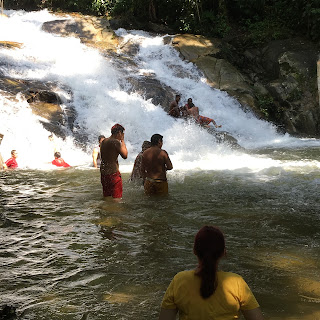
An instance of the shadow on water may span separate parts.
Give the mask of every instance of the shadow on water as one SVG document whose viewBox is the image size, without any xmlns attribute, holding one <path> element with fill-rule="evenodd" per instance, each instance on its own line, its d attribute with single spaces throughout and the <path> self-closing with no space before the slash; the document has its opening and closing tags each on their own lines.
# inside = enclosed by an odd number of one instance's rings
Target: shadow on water
<svg viewBox="0 0 320 320">
<path fill-rule="evenodd" d="M 128 174 L 123 174 L 124 184 L 124 196 L 122 202 L 105 201 L 102 197 L 98 170 L 73 170 L 52 172 L 21 171 L 0 173 L 1 211 L 0 227 L 1 233 L 0 265 L 2 294 L 0 298 L 0 304 L 16 305 L 20 319 L 144 319 L 157 318 L 163 293 L 175 273 L 182 270 L 193 268 L 197 263 L 192 251 L 194 235 L 203 224 L 217 225 L 225 232 L 227 244 L 227 257 L 222 263 L 223 270 L 240 273 L 249 284 L 260 303 L 266 319 L 319 319 L 320 288 L 319 269 L 319 218 L 318 190 L 320 178 L 318 171 L 307 174 L 272 170 L 258 173 L 235 171 L 189 173 L 169 176 L 170 196 L 163 198 L 149 198 L 144 195 L 142 187 L 127 182 Z"/>
</svg>

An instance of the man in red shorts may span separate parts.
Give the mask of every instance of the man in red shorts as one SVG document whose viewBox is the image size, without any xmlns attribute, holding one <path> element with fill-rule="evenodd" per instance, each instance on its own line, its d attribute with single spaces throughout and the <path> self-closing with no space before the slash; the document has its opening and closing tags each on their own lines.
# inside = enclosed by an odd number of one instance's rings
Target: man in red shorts
<svg viewBox="0 0 320 320">
<path fill-rule="evenodd" d="M 122 198 L 122 182 L 121 175 L 119 171 L 119 167 L 118 158 L 119 154 L 123 159 L 126 159 L 128 155 L 127 147 L 124 141 L 124 127 L 119 124 L 115 124 L 111 129 L 111 136 L 103 140 L 100 147 L 101 159 L 100 171 L 101 175 L 101 182 L 103 189 L 103 196 L 106 197 L 112 196 L 113 198 L 118 200 Z"/>
</svg>

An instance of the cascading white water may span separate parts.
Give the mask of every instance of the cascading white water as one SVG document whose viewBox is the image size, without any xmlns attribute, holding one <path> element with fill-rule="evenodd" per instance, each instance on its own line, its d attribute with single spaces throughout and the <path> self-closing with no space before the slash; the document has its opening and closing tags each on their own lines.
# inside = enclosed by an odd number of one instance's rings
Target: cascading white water
<svg viewBox="0 0 320 320">
<path fill-rule="evenodd" d="M 90 150 L 96 145 L 97 135 L 102 134 L 109 136 L 111 126 L 115 123 L 121 123 L 126 129 L 126 138 L 129 155 L 129 159 L 121 162 L 121 172 L 130 172 L 136 154 L 140 151 L 142 142 L 150 138 L 153 133 L 161 133 L 164 137 L 164 147 L 168 152 L 176 169 L 185 170 L 206 170 L 248 168 L 253 171 L 276 166 L 297 166 L 295 162 L 285 163 L 269 158 L 232 150 L 227 146 L 217 144 L 214 138 L 205 130 L 181 120 L 176 120 L 167 115 L 161 107 L 153 104 L 137 94 L 129 94 L 120 88 L 121 73 L 113 67 L 112 63 L 97 51 L 82 44 L 79 39 L 49 34 L 41 30 L 42 22 L 59 19 L 45 10 L 39 12 L 5 11 L 9 18 L 0 17 L 0 40 L 14 41 L 23 43 L 23 48 L 14 50 L 0 48 L 1 72 L 10 77 L 21 79 L 33 79 L 56 82 L 59 88 L 57 92 L 62 98 L 65 108 L 69 103 L 77 110 L 76 122 L 80 131 L 88 137 L 87 153 L 76 146 L 71 131 L 66 140 L 56 139 L 61 148 L 63 158 L 73 166 L 89 167 L 91 162 Z M 244 112 L 236 101 L 224 92 L 210 88 L 203 77 L 193 64 L 181 60 L 175 50 L 169 45 L 163 45 L 163 37 L 155 37 L 143 32 L 120 30 L 116 31 L 124 40 L 139 43 L 140 49 L 136 59 L 140 73 L 147 72 L 152 73 L 160 81 L 182 94 L 183 104 L 190 96 L 199 108 L 201 114 L 215 119 L 217 123 L 222 125 L 222 129 L 229 132 L 238 139 L 240 145 L 248 149 L 268 147 L 298 147 L 320 145 L 319 141 L 293 138 L 288 135 L 279 135 L 271 124 L 255 118 L 252 114 Z M 0 132 L 5 135 L 0 151 L 5 159 L 9 158 L 11 148 L 19 151 L 19 167 L 47 169 L 52 167 L 48 164 L 52 159 L 52 148 L 48 141 L 48 132 L 41 125 L 37 116 L 33 115 L 26 101 L 19 95 L 16 102 L 6 99 L 4 92 L 0 92 Z M 72 96 L 65 91 L 65 87 L 71 88 Z"/>
</svg>

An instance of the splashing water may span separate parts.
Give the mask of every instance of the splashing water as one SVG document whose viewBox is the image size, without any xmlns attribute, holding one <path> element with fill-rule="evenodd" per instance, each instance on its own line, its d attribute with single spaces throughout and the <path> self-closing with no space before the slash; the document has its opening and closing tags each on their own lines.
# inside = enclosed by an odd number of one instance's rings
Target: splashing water
<svg viewBox="0 0 320 320">
<path fill-rule="evenodd" d="M 217 144 L 214 138 L 205 130 L 182 120 L 173 119 L 160 107 L 144 99 L 141 95 L 124 91 L 119 84 L 123 80 L 122 73 L 113 66 L 111 58 L 106 58 L 95 49 L 85 46 L 79 39 L 50 34 L 41 30 L 42 22 L 60 19 L 45 10 L 40 12 L 6 11 L 8 18 L 0 17 L 0 40 L 15 41 L 23 44 L 21 49 L 12 50 L 0 48 L 1 71 L 4 75 L 19 79 L 33 79 L 57 83 L 57 92 L 63 101 L 62 108 L 73 106 L 77 113 L 75 124 L 78 131 L 88 140 L 85 150 L 77 146 L 72 132 L 66 128 L 66 140 L 56 138 L 64 159 L 73 166 L 86 167 L 91 166 L 91 151 L 97 143 L 97 136 L 101 134 L 109 136 L 111 126 L 115 123 L 121 123 L 126 129 L 126 138 L 129 155 L 128 161 L 120 161 L 122 172 L 130 172 L 136 154 L 140 151 L 142 142 L 150 138 L 153 133 L 161 133 L 164 137 L 164 147 L 168 152 L 176 170 L 182 171 L 193 170 L 215 170 L 247 168 L 254 171 L 272 167 L 292 168 L 311 165 L 318 167 L 318 163 L 281 161 L 262 156 L 231 150 L 228 146 Z M 299 139 L 277 133 L 274 126 L 256 118 L 250 113 L 244 112 L 236 101 L 225 93 L 211 88 L 197 68 L 193 64 L 181 60 L 177 52 L 169 45 L 164 45 L 162 36 L 154 37 L 144 32 L 119 29 L 117 33 L 123 40 L 139 44 L 139 51 L 135 59 L 139 70 L 133 73 L 133 77 L 148 71 L 164 84 L 181 93 L 183 102 L 190 96 L 200 109 L 201 114 L 214 118 L 224 131 L 228 131 L 237 138 L 240 145 L 247 149 L 320 146 L 319 140 L 312 139 Z M 52 147 L 48 141 L 48 134 L 39 121 L 40 117 L 33 114 L 27 102 L 19 94 L 14 102 L 7 98 L 4 92 L 0 92 L 0 130 L 5 136 L 0 150 L 4 158 L 9 158 L 11 148 L 19 151 L 19 167 L 28 168 L 49 169 L 52 158 Z"/>
</svg>

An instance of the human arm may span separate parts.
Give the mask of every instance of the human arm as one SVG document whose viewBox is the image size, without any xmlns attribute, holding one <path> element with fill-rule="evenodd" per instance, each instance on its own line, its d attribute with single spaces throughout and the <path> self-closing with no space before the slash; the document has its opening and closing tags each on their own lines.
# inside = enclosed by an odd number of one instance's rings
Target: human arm
<svg viewBox="0 0 320 320">
<path fill-rule="evenodd" d="M 98 148 L 94 148 L 92 155 L 93 161 L 93 166 L 96 168 L 98 168 L 97 161 L 98 155 L 99 153 Z"/>
<path fill-rule="evenodd" d="M 167 152 L 163 150 L 165 154 L 165 166 L 166 170 L 172 170 L 173 168 L 172 162 L 171 161 L 169 157 Z"/>
<path fill-rule="evenodd" d="M 126 145 L 124 139 L 124 133 L 122 133 L 121 138 L 119 141 L 120 143 L 119 149 L 119 153 L 123 159 L 127 159 L 128 153 Z"/>
<path fill-rule="evenodd" d="M 178 310 L 176 309 L 164 309 L 162 307 L 159 315 L 159 320 L 175 320 L 176 318 L 176 317 Z"/>
<path fill-rule="evenodd" d="M 259 307 L 254 309 L 248 310 L 241 310 L 243 315 L 246 320 L 263 320 L 263 316 L 260 308 Z"/>
<path fill-rule="evenodd" d="M 144 183 L 146 176 L 146 170 L 145 161 L 143 156 L 142 154 L 141 160 L 140 173 L 143 180 L 143 184 Z"/>
</svg>

